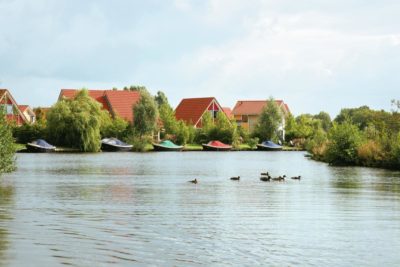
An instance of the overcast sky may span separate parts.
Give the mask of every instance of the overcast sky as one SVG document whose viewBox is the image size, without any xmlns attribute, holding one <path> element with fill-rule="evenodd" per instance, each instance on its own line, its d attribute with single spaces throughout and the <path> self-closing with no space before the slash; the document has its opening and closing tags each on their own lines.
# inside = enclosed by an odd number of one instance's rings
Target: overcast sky
<svg viewBox="0 0 400 267">
<path fill-rule="evenodd" d="M 79 88 L 104 89 L 134 84 L 146 86 L 153 94 L 162 89 L 167 95 L 174 108 L 182 98 L 215 96 L 222 105 L 233 107 L 237 100 L 276 98 L 285 100 L 295 115 L 303 113 L 317 113 L 323 109 L 334 116 L 344 107 L 357 107 L 365 104 L 372 108 L 390 110 L 390 99 L 400 99 L 400 1 L 396 0 L 264 0 L 111 0 L 84 1 L 78 0 L 0 0 L 0 88 L 9 88 L 19 104 L 35 106 L 49 106 L 55 103 L 61 88 Z"/>
</svg>

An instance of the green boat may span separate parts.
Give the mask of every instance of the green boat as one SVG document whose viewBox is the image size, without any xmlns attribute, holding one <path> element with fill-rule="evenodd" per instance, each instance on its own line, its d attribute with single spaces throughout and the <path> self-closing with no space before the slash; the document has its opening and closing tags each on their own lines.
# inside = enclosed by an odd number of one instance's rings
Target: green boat
<svg viewBox="0 0 400 267">
<path fill-rule="evenodd" d="M 173 143 L 173 142 L 169 140 L 165 140 L 159 143 L 160 144 L 153 143 L 154 150 L 157 151 L 181 151 L 183 148 L 183 146 L 180 146 Z"/>
</svg>

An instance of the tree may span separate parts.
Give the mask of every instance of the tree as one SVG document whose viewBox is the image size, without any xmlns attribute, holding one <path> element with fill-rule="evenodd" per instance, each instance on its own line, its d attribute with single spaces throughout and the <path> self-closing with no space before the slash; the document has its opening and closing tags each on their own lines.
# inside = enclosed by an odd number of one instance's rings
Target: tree
<svg viewBox="0 0 400 267">
<path fill-rule="evenodd" d="M 279 127 L 281 123 L 282 117 L 281 111 L 273 98 L 271 97 L 267 102 L 260 115 L 256 126 L 253 135 L 261 140 L 272 140 L 278 138 L 277 133 Z"/>
<path fill-rule="evenodd" d="M 110 137 L 114 137 L 120 139 L 124 139 L 126 134 L 127 129 L 129 125 L 129 123 L 125 120 L 118 116 L 115 116 L 113 119 L 111 116 L 108 112 L 102 112 L 102 116 L 101 121 L 102 121 L 100 131 L 102 138 Z"/>
<path fill-rule="evenodd" d="M 14 140 L 12 135 L 12 131 L 11 127 L 5 119 L 4 110 L 0 107 L 0 173 L 10 172 L 15 170 L 15 157 Z"/>
<path fill-rule="evenodd" d="M 159 108 L 162 105 L 168 105 L 172 110 L 172 108 L 169 104 L 168 99 L 165 94 L 164 92 L 160 91 L 158 91 L 156 96 L 154 98 Z"/>
<path fill-rule="evenodd" d="M 134 119 L 133 128 L 135 133 L 140 137 L 150 134 L 156 129 L 156 125 L 158 117 L 158 111 L 157 106 L 152 96 L 146 91 L 141 91 L 140 99 L 138 103 L 133 107 Z"/>
<path fill-rule="evenodd" d="M 321 121 L 321 125 L 324 131 L 327 133 L 332 125 L 331 117 L 330 116 L 327 112 L 321 111 L 320 113 L 314 116 L 314 118 L 319 120 Z"/>
<path fill-rule="evenodd" d="M 89 97 L 87 89 L 83 89 L 77 93 L 76 97 L 71 99 L 64 99 L 55 104 L 48 113 L 47 118 L 47 127 L 51 141 L 55 144 L 70 147 L 77 148 L 84 152 L 96 152 L 100 150 L 100 138 L 101 140 L 100 131 L 102 120 L 102 113 L 107 111 L 101 111 L 101 105 L 90 97 Z"/>
</svg>

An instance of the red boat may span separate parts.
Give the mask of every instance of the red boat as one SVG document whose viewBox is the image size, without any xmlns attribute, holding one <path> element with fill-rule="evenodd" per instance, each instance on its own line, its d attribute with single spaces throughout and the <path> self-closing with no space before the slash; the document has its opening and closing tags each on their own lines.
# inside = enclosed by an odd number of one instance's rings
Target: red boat
<svg viewBox="0 0 400 267">
<path fill-rule="evenodd" d="M 232 146 L 230 145 L 225 144 L 219 141 L 210 141 L 210 142 L 206 144 L 202 144 L 204 150 L 211 151 L 228 151 L 232 149 Z"/>
</svg>

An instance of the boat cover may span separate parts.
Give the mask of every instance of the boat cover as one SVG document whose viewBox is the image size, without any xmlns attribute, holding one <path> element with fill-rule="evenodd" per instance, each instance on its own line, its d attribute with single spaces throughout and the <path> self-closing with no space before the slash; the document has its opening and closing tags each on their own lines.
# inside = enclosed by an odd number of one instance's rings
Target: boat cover
<svg viewBox="0 0 400 267">
<path fill-rule="evenodd" d="M 227 148 L 225 147 L 230 147 L 232 146 L 223 143 L 219 141 L 213 140 L 215 141 L 210 141 L 210 142 L 206 144 L 209 146 L 218 147 Z"/>
<path fill-rule="evenodd" d="M 165 140 L 161 142 L 157 145 L 159 145 L 170 148 L 177 148 L 182 146 L 180 146 L 175 144 L 171 141 L 169 140 Z"/>
<path fill-rule="evenodd" d="M 130 145 L 116 138 L 104 138 L 103 140 L 102 138 L 102 143 L 111 145 L 122 146 L 130 146 Z"/>
<path fill-rule="evenodd" d="M 30 143 L 44 148 L 51 149 L 55 147 L 51 145 L 44 140 L 42 139 L 38 139 Z"/>
<path fill-rule="evenodd" d="M 279 148 L 283 147 L 279 145 L 274 143 L 274 142 L 267 140 L 269 141 L 265 141 L 261 143 L 261 145 L 272 148 Z"/>
</svg>

